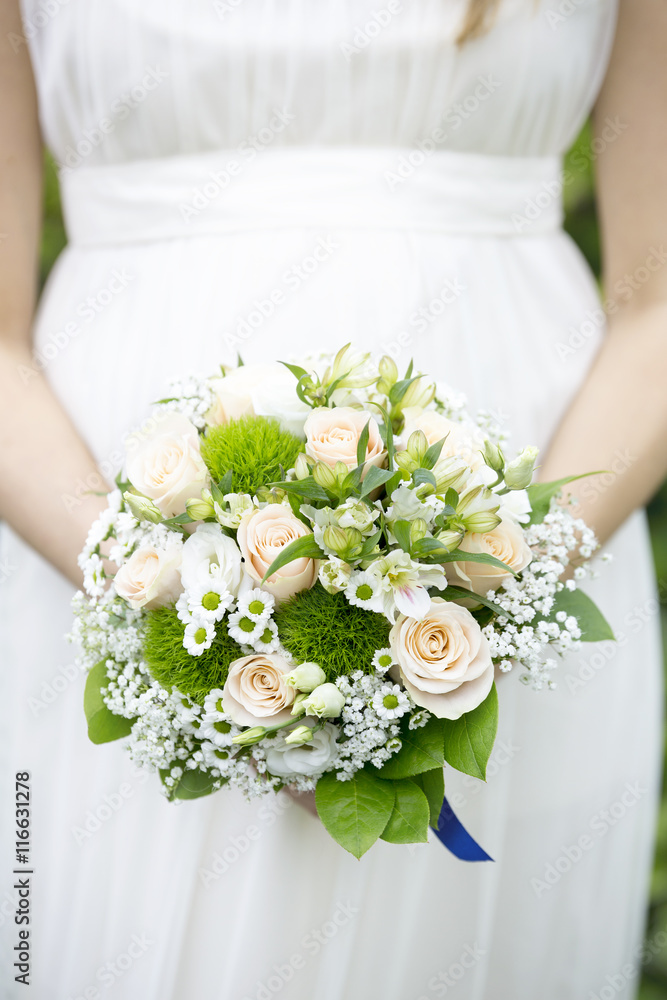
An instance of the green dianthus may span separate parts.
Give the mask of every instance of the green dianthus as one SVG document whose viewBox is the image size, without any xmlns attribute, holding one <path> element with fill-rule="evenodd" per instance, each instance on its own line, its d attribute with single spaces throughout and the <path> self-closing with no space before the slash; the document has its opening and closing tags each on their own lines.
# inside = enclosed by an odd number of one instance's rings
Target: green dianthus
<svg viewBox="0 0 667 1000">
<path fill-rule="evenodd" d="M 229 666 L 232 661 L 244 655 L 240 646 L 229 635 L 223 621 L 216 625 L 216 638 L 212 645 L 199 656 L 192 656 L 183 646 L 184 626 L 173 607 L 166 607 L 149 611 L 146 616 L 143 654 L 151 674 L 167 691 L 175 687 L 201 705 L 211 689 L 223 687 L 226 680 Z"/>
<path fill-rule="evenodd" d="M 315 662 L 321 666 L 330 682 L 339 676 L 361 670 L 367 673 L 373 673 L 372 660 L 376 650 L 387 646 L 390 626 L 385 616 L 350 605 L 342 592 L 330 595 L 318 582 L 312 589 L 301 591 L 280 607 L 274 615 L 282 644 L 300 662 Z"/>
<path fill-rule="evenodd" d="M 284 470 L 293 468 L 298 454 L 303 450 L 303 444 L 295 435 L 282 429 L 278 421 L 272 418 L 248 415 L 208 429 L 201 441 L 201 454 L 213 477 L 220 481 L 230 468 L 232 472 L 232 492 L 254 494 L 260 487 L 280 479 L 281 465 Z"/>
</svg>

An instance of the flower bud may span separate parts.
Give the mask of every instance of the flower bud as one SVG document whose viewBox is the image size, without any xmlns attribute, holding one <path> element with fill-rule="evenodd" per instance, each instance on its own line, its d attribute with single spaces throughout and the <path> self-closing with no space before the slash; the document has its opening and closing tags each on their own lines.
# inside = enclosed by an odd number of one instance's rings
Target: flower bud
<svg viewBox="0 0 667 1000">
<path fill-rule="evenodd" d="M 232 738 L 232 743 L 242 746 L 250 746 L 258 742 L 263 739 L 267 732 L 266 728 L 262 726 L 257 726 L 249 729 Z"/>
<path fill-rule="evenodd" d="M 440 532 L 436 535 L 437 540 L 441 542 L 446 549 L 451 552 L 457 549 L 465 533 L 461 530 L 445 529 Z"/>
<path fill-rule="evenodd" d="M 486 438 L 482 454 L 485 464 L 497 473 L 502 473 L 504 466 L 504 457 L 501 448 Z"/>
<path fill-rule="evenodd" d="M 310 468 L 305 454 L 302 451 L 297 457 L 295 463 L 295 472 L 297 480 L 302 480 L 306 478 L 310 475 Z"/>
<path fill-rule="evenodd" d="M 408 386 L 407 390 L 400 403 L 401 410 L 411 407 L 417 407 L 426 408 L 434 400 L 436 389 L 435 384 L 427 381 L 425 376 L 420 376 Z"/>
<path fill-rule="evenodd" d="M 465 527 L 468 532 L 481 533 L 490 532 L 501 523 L 501 519 L 496 513 L 488 511 L 474 512 L 461 519 Z"/>
<path fill-rule="evenodd" d="M 284 675 L 284 680 L 287 685 L 301 692 L 310 692 L 326 681 L 326 675 L 322 669 L 318 664 L 310 662 L 304 662 L 296 667 L 288 673 Z"/>
<path fill-rule="evenodd" d="M 312 473 L 313 478 L 317 484 L 326 490 L 335 491 L 338 485 L 338 481 L 336 473 L 327 463 L 319 461 L 313 466 Z"/>
<path fill-rule="evenodd" d="M 415 518 L 410 525 L 410 543 L 413 544 L 427 535 L 428 531 L 428 527 L 426 521 L 421 518 Z"/>
<path fill-rule="evenodd" d="M 410 474 L 417 468 L 419 464 L 410 454 L 407 450 L 395 453 L 395 464 L 402 470 Z"/>
<path fill-rule="evenodd" d="M 205 520 L 206 518 L 215 516 L 215 508 L 210 490 L 202 489 L 201 499 L 193 498 L 187 500 L 185 505 L 187 513 L 194 521 Z"/>
<path fill-rule="evenodd" d="M 159 523 L 164 519 L 162 513 L 152 500 L 128 491 L 123 494 L 124 501 L 131 512 L 137 520 L 145 520 L 154 523 Z"/>
<path fill-rule="evenodd" d="M 381 377 L 392 385 L 398 380 L 398 369 L 394 359 L 387 355 L 384 355 L 380 360 L 378 367 Z"/>
<path fill-rule="evenodd" d="M 432 471 L 436 480 L 436 492 L 441 495 L 451 488 L 459 492 L 464 489 L 470 474 L 470 470 L 463 460 L 455 457 L 439 459 Z"/>
<path fill-rule="evenodd" d="M 291 715 L 297 717 L 304 714 L 305 710 L 303 706 L 310 693 L 303 693 L 303 692 L 296 695 L 292 706 Z"/>
<path fill-rule="evenodd" d="M 414 461 L 420 465 L 428 448 L 428 440 L 422 430 L 415 430 L 410 436 L 407 443 L 407 452 Z"/>
<path fill-rule="evenodd" d="M 301 725 L 290 731 L 289 734 L 284 737 L 284 741 L 286 744 L 298 746 L 308 742 L 312 739 L 314 733 L 312 729 L 305 725 Z"/>
<path fill-rule="evenodd" d="M 339 716 L 345 703 L 345 697 L 333 683 L 324 683 L 313 690 L 304 702 L 304 708 L 308 715 L 312 715 L 322 718 L 334 717 Z"/>
<path fill-rule="evenodd" d="M 337 478 L 338 484 L 342 484 L 342 481 L 348 476 L 349 470 L 346 464 L 340 461 L 336 461 L 335 465 L 333 470 Z"/>
<path fill-rule="evenodd" d="M 353 559 L 360 552 L 363 542 L 363 537 L 360 531 L 354 528 L 344 528 L 334 525 L 328 525 L 323 531 L 323 541 L 326 548 L 347 562 Z"/>
<path fill-rule="evenodd" d="M 538 449 L 535 447 L 527 447 L 512 461 L 506 465 L 504 476 L 505 485 L 512 490 L 517 490 L 526 489 L 531 483 L 535 467 L 535 463 L 538 455 Z"/>
</svg>

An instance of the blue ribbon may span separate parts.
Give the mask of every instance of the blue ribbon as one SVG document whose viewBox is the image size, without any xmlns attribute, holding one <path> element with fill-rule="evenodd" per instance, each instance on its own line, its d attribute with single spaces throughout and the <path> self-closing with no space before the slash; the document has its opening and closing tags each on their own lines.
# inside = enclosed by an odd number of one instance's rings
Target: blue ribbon
<svg viewBox="0 0 667 1000">
<path fill-rule="evenodd" d="M 479 861 L 494 861 L 468 833 L 454 813 L 446 798 L 444 798 L 438 821 L 438 828 L 433 828 L 437 836 L 444 846 L 459 859 L 470 862 Z"/>
</svg>

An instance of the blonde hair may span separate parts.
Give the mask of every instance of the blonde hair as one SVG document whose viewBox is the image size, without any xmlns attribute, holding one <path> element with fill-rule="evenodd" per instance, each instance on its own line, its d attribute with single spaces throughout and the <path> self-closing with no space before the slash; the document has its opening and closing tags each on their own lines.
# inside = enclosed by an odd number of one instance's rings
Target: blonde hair
<svg viewBox="0 0 667 1000">
<path fill-rule="evenodd" d="M 499 4 L 499 0 L 469 0 L 465 18 L 456 40 L 459 45 L 469 40 L 480 36 L 489 28 Z"/>
</svg>

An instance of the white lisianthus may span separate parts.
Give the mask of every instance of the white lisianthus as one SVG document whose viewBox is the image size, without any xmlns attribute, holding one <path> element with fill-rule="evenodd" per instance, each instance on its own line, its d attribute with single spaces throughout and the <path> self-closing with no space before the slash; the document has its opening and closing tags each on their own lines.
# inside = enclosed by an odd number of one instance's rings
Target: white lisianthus
<svg viewBox="0 0 667 1000">
<path fill-rule="evenodd" d="M 362 501 L 348 499 L 337 508 L 335 513 L 337 522 L 342 528 L 351 527 L 355 528 L 364 535 L 372 535 L 377 529 L 375 522 L 381 511 L 377 508 L 372 509 Z"/>
<path fill-rule="evenodd" d="M 241 554 L 233 539 L 224 533 L 217 524 L 206 523 L 199 526 L 183 545 L 181 576 L 184 587 L 189 591 L 212 581 L 236 597 L 239 592 L 244 576 Z"/>
<path fill-rule="evenodd" d="M 324 683 L 315 688 L 302 703 L 302 707 L 306 714 L 311 714 L 321 718 L 339 716 L 345 703 L 345 697 L 334 683 Z"/>
<path fill-rule="evenodd" d="M 507 516 L 520 523 L 526 524 L 530 519 L 532 508 L 527 490 L 514 490 L 501 496 L 501 511 L 503 516 Z"/>
<path fill-rule="evenodd" d="M 255 413 L 260 416 L 273 417 L 279 421 L 282 427 L 297 436 L 303 438 L 305 421 L 311 411 L 310 407 L 299 399 L 296 391 L 297 379 L 283 364 L 276 364 L 261 366 L 264 372 L 262 379 L 257 381 L 251 392 L 252 404 Z"/>
<path fill-rule="evenodd" d="M 350 565 L 336 556 L 330 556 L 327 560 L 321 562 L 318 575 L 320 583 L 328 593 L 333 594 L 345 589 L 349 581 L 352 570 Z"/>
<path fill-rule="evenodd" d="M 425 511 L 425 506 L 414 488 L 403 481 L 391 494 L 391 504 L 387 510 L 386 517 L 389 522 L 401 519 L 411 521 L 417 518 L 423 518 L 428 522 L 432 516 L 432 508 Z"/>
<path fill-rule="evenodd" d="M 286 734 L 279 733 L 266 748 L 266 762 L 268 771 L 275 776 L 285 778 L 314 775 L 323 771 L 332 763 L 338 753 L 336 741 L 339 731 L 333 724 L 327 723 L 314 733 L 311 740 L 306 743 L 294 746 L 286 742 Z M 299 725 L 307 724 L 312 728 L 317 725 L 317 719 L 304 719 Z"/>
<path fill-rule="evenodd" d="M 309 693 L 321 685 L 326 681 L 326 675 L 322 669 L 318 664 L 310 662 L 303 662 L 285 675 L 285 683 L 290 686 L 301 692 Z"/>
<path fill-rule="evenodd" d="M 228 371 L 224 377 L 212 379 L 209 383 L 214 399 L 213 405 L 206 415 L 206 422 L 211 425 L 220 425 L 254 412 L 251 394 L 254 387 L 265 377 L 271 366 L 253 365 L 243 365 Z"/>
</svg>

